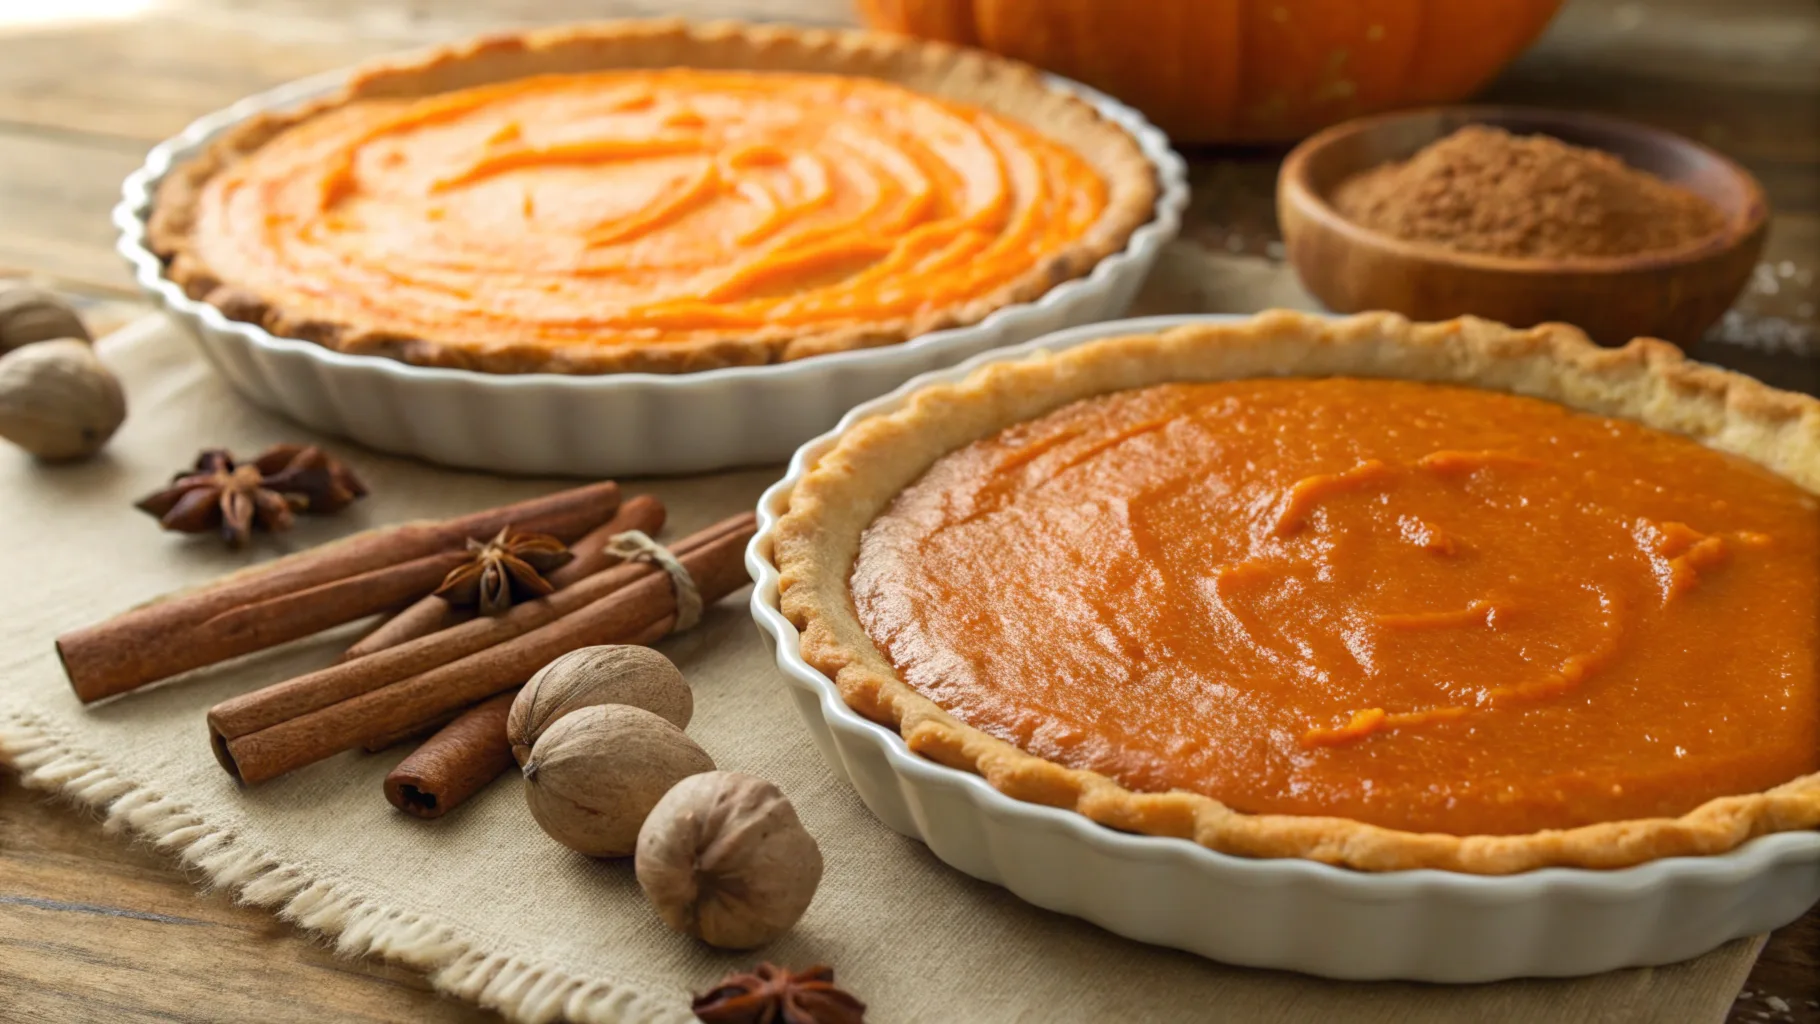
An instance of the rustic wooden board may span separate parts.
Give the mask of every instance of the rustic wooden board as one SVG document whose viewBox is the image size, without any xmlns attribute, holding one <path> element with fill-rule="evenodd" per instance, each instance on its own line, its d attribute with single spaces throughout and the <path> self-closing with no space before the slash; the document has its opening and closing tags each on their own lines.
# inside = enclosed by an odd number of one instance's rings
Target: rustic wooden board
<svg viewBox="0 0 1820 1024">
<path fill-rule="evenodd" d="M 272 85 L 383 52 L 501 27 L 587 18 L 676 14 L 839 24 L 852 19 L 847 0 L 479 0 L 438 4 L 412 0 L 162 0 L 121 18 L 13 24 L 12 5 L 0 4 L 0 275 L 29 274 L 77 298 L 97 328 L 111 327 L 141 308 L 118 256 L 108 215 L 122 179 L 150 145 L 202 114 Z M 410 970 L 341 957 L 266 913 L 196 891 L 196 880 L 153 849 L 103 832 L 90 816 L 23 790 L 12 773 L 0 768 L 0 1019 L 42 1021 L 479 1021 L 493 1015 L 438 997 Z M 1670 127 L 1723 149 L 1762 177 L 1777 212 L 1767 259 L 1791 276 L 1764 281 L 1745 301 L 1751 310 L 1784 318 L 1811 340 L 1815 322 L 1813 273 L 1820 270 L 1820 2 L 1796 0 L 1571 0 L 1545 39 L 1488 91 L 1487 100 L 1597 109 Z M 1196 196 L 1185 235 L 1208 248 L 1270 254 L 1276 238 L 1271 196 L 1278 151 L 1193 152 Z M 1820 911 L 1775 934 L 1730 1018 L 1735 1022 L 1820 1021 Z M 1698 356 L 1820 392 L 1820 362 L 1771 345 L 1745 346 L 1723 339 L 1700 347 Z"/>
<path fill-rule="evenodd" d="M 115 235 L 108 213 L 120 193 L 121 179 L 143 161 L 143 147 L 106 136 L 30 131 L 0 132 L 0 272 L 29 272 L 131 295 L 134 290 L 123 260 L 113 250 Z"/>
<path fill-rule="evenodd" d="M 198 892 L 197 882 L 148 845 L 105 834 L 93 818 L 21 788 L 14 773 L 0 773 L 0 1021 L 190 1021 L 349 1022 L 434 1021 L 450 1024 L 497 1020 L 495 1015 L 435 994 L 416 972 L 375 960 L 341 957 L 263 910 L 234 904 L 226 895 Z"/>
</svg>

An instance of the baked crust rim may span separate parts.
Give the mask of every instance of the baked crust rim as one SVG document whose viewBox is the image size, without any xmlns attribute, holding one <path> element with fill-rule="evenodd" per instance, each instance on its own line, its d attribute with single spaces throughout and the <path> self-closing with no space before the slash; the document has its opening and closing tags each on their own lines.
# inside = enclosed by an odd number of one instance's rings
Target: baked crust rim
<svg viewBox="0 0 1820 1024">
<path fill-rule="evenodd" d="M 1189 839 L 1213 850 L 1249 857 L 1307 859 L 1368 872 L 1433 868 L 1468 874 L 1501 875 L 1552 866 L 1613 870 L 1667 857 L 1724 853 L 1763 833 L 1820 828 L 1820 773 L 1803 776 L 1761 793 L 1716 798 L 1678 818 L 1635 819 L 1524 834 L 1462 836 L 1401 831 L 1339 817 L 1244 814 L 1200 793 L 1135 793 L 1103 774 L 1056 765 L 962 722 L 904 683 L 858 623 L 848 583 L 861 532 L 899 491 L 944 453 L 1010 425 L 1091 395 L 1177 380 L 1339 374 L 1436 381 L 1529 395 L 1675 432 L 1766 466 L 1813 493 L 1820 493 L 1820 401 L 1689 360 L 1667 342 L 1640 338 L 1617 350 L 1598 347 L 1575 328 L 1552 323 L 1521 331 L 1471 317 L 1423 325 L 1383 312 L 1335 320 L 1275 310 L 1238 323 L 1199 325 L 1088 342 L 1070 349 L 982 366 L 961 381 L 924 388 L 895 411 L 856 423 L 806 469 L 773 533 L 781 610 L 800 632 L 802 658 L 832 680 L 851 709 L 900 733 L 913 753 L 974 774 L 1014 799 L 1068 809 L 1120 831 Z"/>
<path fill-rule="evenodd" d="M 1125 249 L 1134 232 L 1154 218 L 1160 190 L 1157 169 L 1132 135 L 1085 99 L 1050 85 L 1035 68 L 975 50 L 871 32 L 664 19 L 583 23 L 479 38 L 356 66 L 343 86 L 294 110 L 259 113 L 225 130 L 192 159 L 170 170 L 155 189 L 147 230 L 147 247 L 165 263 L 164 275 L 192 299 L 212 305 L 228 318 L 348 354 L 382 356 L 409 364 L 503 374 L 689 373 L 725 367 L 762 365 L 904 342 L 935 331 L 977 324 L 998 310 L 1035 301 L 1058 284 L 1088 275 L 1102 260 Z M 323 113 L 359 99 L 426 95 L 541 74 L 675 66 L 820 72 L 880 78 L 939 96 L 970 102 L 1026 122 L 1090 160 L 1108 184 L 1110 202 L 1089 232 L 993 293 L 909 317 L 823 330 L 772 328 L 684 342 L 601 347 L 526 343 L 492 344 L 404 335 L 367 325 L 302 316 L 234 281 L 231 269 L 211 267 L 192 237 L 207 183 L 277 135 Z"/>
</svg>

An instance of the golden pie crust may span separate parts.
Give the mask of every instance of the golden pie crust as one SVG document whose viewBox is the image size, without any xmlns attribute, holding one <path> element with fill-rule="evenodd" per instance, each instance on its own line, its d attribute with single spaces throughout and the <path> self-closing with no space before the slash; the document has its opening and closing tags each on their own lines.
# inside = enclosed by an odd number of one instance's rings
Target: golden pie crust
<svg viewBox="0 0 1820 1024">
<path fill-rule="evenodd" d="M 834 680 L 847 703 L 865 717 L 897 728 L 913 751 L 945 765 L 977 773 L 1012 798 L 1073 810 L 1121 831 L 1191 839 L 1214 850 L 1251 857 L 1297 857 L 1369 871 L 1433 868 L 1494 876 L 1556 865 L 1610 870 L 1665 857 L 1722 853 L 1762 834 L 1820 827 L 1820 774 L 1805 775 L 1761 793 L 1713 799 L 1681 817 L 1617 821 L 1526 834 L 1465 836 L 1401 831 L 1344 818 L 1241 813 L 1208 796 L 1184 792 L 1135 792 L 1102 774 L 1054 764 L 958 720 L 902 680 L 857 619 L 849 581 L 863 532 L 898 494 L 944 454 L 1089 396 L 1165 383 L 1275 376 L 1355 376 L 1441 382 L 1525 395 L 1683 435 L 1767 467 L 1810 493 L 1820 493 L 1820 401 L 1688 360 L 1666 342 L 1640 338 L 1617 350 L 1597 347 L 1575 328 L 1552 324 L 1521 331 L 1473 318 L 1421 325 L 1383 312 L 1333 320 L 1276 310 L 1245 321 L 1097 341 L 1065 351 L 985 366 L 958 383 L 926 388 L 898 411 L 856 424 L 803 475 L 775 532 L 782 609 L 801 632 L 804 659 Z"/>
<path fill-rule="evenodd" d="M 484 38 L 358 69 L 342 90 L 297 110 L 256 115 L 219 137 L 199 157 L 171 171 L 158 189 L 149 225 L 150 248 L 167 261 L 166 274 L 192 298 L 210 303 L 232 319 L 256 324 L 276 335 L 310 340 L 339 351 L 391 357 L 405 362 L 499 373 L 552 372 L 583 374 L 626 372 L 675 373 L 794 360 L 826 353 L 899 343 L 928 332 L 976 323 L 1000 308 L 1034 300 L 1061 282 L 1086 275 L 1101 259 L 1124 248 L 1131 234 L 1154 215 L 1156 172 L 1131 135 L 1081 98 L 1048 85 L 1035 69 L 981 52 L 883 34 L 666 20 L 594 23 Z M 235 282 L 234 267 L 209 266 L 194 238 L 207 182 L 286 131 L 362 99 L 428 96 L 541 75 L 673 68 L 784 71 L 860 76 L 884 80 L 936 98 L 960 101 L 1027 125 L 1086 160 L 1102 178 L 1108 194 L 1105 208 L 1085 234 L 990 294 L 908 316 L 825 328 L 770 326 L 660 342 L 595 347 L 521 342 L 472 345 L 295 313 Z"/>
</svg>

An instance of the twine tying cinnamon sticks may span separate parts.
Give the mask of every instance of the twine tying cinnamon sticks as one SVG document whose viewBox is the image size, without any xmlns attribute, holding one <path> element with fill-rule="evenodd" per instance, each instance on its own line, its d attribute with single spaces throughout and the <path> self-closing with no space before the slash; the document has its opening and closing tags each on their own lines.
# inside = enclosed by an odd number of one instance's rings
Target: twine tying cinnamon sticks
<svg viewBox="0 0 1820 1024">
<path fill-rule="evenodd" d="M 558 591 L 611 565 L 618 559 L 606 549 L 614 537 L 629 531 L 654 532 L 662 528 L 667 514 L 662 502 L 650 495 L 638 495 L 626 500 L 611 518 L 571 545 L 576 558 L 548 575 L 549 581 Z M 426 592 L 424 597 L 388 620 L 348 649 L 341 657 L 344 661 L 366 656 L 470 620 L 476 616 L 476 610 L 453 607 L 447 600 Z"/>
<path fill-rule="evenodd" d="M 638 495 L 626 500 L 612 518 L 571 546 L 576 558 L 549 574 L 548 580 L 559 591 L 622 560 L 606 549 L 615 536 L 631 530 L 654 532 L 662 528 L 668 513 L 662 502 L 652 495 Z M 345 661 L 371 654 L 470 620 L 478 614 L 475 610 L 452 607 L 447 601 L 432 594 L 396 614 L 344 652 L 340 660 Z M 367 741 L 363 746 L 370 754 L 408 740 L 427 738 L 449 723 L 458 713 L 448 712 Z"/>
<path fill-rule="evenodd" d="M 667 549 L 640 530 L 632 529 L 614 536 L 606 546 L 606 551 L 624 561 L 652 561 L 668 574 L 673 588 L 676 611 L 672 632 L 680 632 L 690 629 L 699 622 L 703 606 L 702 598 L 693 578 L 679 560 Z"/>
<path fill-rule="evenodd" d="M 517 687 L 475 705 L 444 724 L 438 721 L 435 733 L 385 777 L 383 788 L 388 801 L 403 812 L 425 819 L 440 817 L 473 796 L 515 763 L 503 725 Z M 652 562 L 668 574 L 677 610 L 673 618 L 657 621 L 627 642 L 644 646 L 699 623 L 703 602 L 694 578 L 678 558 L 630 521 L 653 519 L 652 529 L 661 524 L 662 506 L 644 496 L 628 500 L 616 517 L 582 542 L 600 541 L 582 555 L 595 568 L 614 562 Z M 365 744 L 369 750 L 397 741 L 402 736 L 391 734 Z M 378 650 L 402 641 L 371 644 L 372 637 L 361 643 Z M 582 572 L 560 582 L 563 586 L 588 574 Z M 393 623 L 412 616 L 412 609 L 394 618 Z M 348 653 L 361 657 L 361 644 Z M 655 515 L 640 514 L 655 505 Z M 391 623 L 376 634 L 385 634 Z M 418 620 L 429 618 L 420 612 Z"/>
<path fill-rule="evenodd" d="M 554 657 L 579 647 L 631 641 L 649 632 L 670 633 L 679 619 L 678 590 L 668 573 L 648 561 L 627 562 L 492 618 L 478 618 L 443 631 L 220 703 L 208 713 L 212 745 L 224 768 L 247 783 L 263 781 L 517 686 Z M 756 531 L 755 518 L 747 512 L 678 541 L 672 552 L 706 606 L 746 585 L 742 550 Z"/>
</svg>

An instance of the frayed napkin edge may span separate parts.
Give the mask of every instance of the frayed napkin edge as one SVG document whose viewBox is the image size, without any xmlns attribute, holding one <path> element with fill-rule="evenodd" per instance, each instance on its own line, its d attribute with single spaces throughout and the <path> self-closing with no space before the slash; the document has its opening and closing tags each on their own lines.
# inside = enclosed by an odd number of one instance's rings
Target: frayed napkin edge
<svg viewBox="0 0 1820 1024">
<path fill-rule="evenodd" d="M 496 1011 L 521 1024 L 545 1024 L 560 1020 L 589 1024 L 642 1024 L 646 1022 L 694 1020 L 693 1014 L 621 985 L 581 978 L 542 962 L 485 951 L 478 944 L 461 940 L 452 925 L 384 905 L 266 854 L 191 810 L 120 774 L 103 760 L 57 739 L 44 723 L 14 711 L 0 717 L 0 758 L 13 764 L 27 787 L 47 791 L 100 813 L 106 833 L 138 835 L 204 875 L 210 886 L 229 889 L 239 902 L 271 909 L 279 918 L 332 939 L 336 952 L 349 956 L 377 955 L 422 970 L 438 992 Z"/>
</svg>

